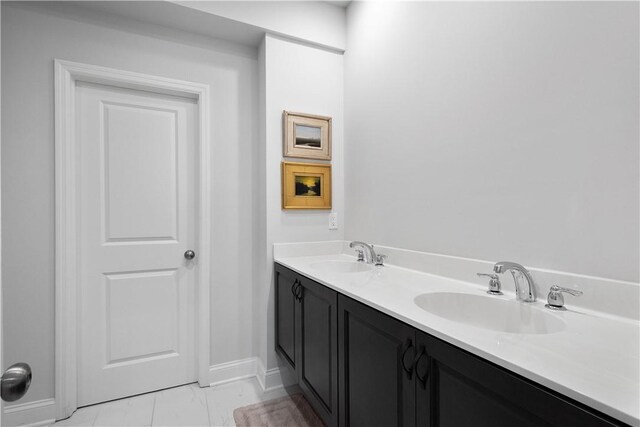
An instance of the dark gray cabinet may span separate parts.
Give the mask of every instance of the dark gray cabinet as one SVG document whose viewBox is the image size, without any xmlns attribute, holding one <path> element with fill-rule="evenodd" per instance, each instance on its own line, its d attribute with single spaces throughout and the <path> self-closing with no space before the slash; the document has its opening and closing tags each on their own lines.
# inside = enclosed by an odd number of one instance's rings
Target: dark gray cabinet
<svg viewBox="0 0 640 427">
<path fill-rule="evenodd" d="M 297 373 L 300 385 L 310 403 L 327 424 L 353 427 L 362 426 L 444 427 L 557 426 L 620 426 L 624 424 L 477 356 L 416 329 L 389 316 L 276 264 L 276 349 Z"/>
<path fill-rule="evenodd" d="M 297 300 L 294 291 L 299 282 L 299 276 L 287 269 L 276 265 L 275 272 L 275 334 L 276 350 L 291 366 L 294 371 L 296 370 L 296 330 L 295 326 L 296 322 L 296 310 Z"/>
<path fill-rule="evenodd" d="M 610 426 L 622 424 L 610 419 L 541 386 L 474 355 L 420 331 L 416 331 L 417 349 L 422 355 L 417 359 L 415 364 L 417 425 L 422 426 L 488 427 L 533 426 Z"/>
<path fill-rule="evenodd" d="M 276 349 L 295 371 L 299 384 L 307 399 L 326 424 L 330 426 L 338 426 L 338 400 L 337 299 L 337 292 L 278 265 L 275 270 L 276 302 Z"/>
<path fill-rule="evenodd" d="M 415 333 L 413 328 L 349 298 L 339 295 L 338 301 L 339 359 L 340 425 L 353 427 L 396 426 L 415 426 L 415 397 L 413 375 L 413 365 L 415 354 Z"/>
</svg>

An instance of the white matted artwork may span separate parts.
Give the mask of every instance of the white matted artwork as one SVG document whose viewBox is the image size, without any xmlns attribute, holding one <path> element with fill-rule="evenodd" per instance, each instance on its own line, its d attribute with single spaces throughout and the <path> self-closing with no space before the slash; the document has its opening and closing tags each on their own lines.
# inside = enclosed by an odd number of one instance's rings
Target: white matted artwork
<svg viewBox="0 0 640 427">
<path fill-rule="evenodd" d="M 283 111 L 283 132 L 284 136 L 283 147 L 283 155 L 286 157 L 291 157 L 324 160 L 331 160 L 331 117 Z"/>
</svg>

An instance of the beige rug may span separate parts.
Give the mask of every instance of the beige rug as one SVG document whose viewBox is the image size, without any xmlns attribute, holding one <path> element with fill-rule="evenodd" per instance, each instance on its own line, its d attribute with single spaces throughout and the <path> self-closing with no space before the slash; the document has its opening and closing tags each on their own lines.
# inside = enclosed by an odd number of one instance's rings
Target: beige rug
<svg viewBox="0 0 640 427">
<path fill-rule="evenodd" d="M 293 395 L 263 402 L 235 409 L 233 413 L 234 419 L 238 427 L 283 427 L 287 426 L 296 427 L 324 427 L 324 424 L 311 407 L 307 400 L 300 394 L 293 394 Z"/>
</svg>

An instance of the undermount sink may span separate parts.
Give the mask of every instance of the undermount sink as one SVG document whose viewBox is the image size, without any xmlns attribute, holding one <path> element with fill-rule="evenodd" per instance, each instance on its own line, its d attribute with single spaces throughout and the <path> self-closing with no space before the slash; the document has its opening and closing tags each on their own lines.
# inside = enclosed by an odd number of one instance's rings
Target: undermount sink
<svg viewBox="0 0 640 427">
<path fill-rule="evenodd" d="M 318 271 L 326 272 L 331 273 L 360 273 L 372 271 L 374 267 L 371 266 L 371 265 L 355 261 L 329 260 L 327 261 L 323 261 L 311 264 L 310 267 Z"/>
<path fill-rule="evenodd" d="M 439 292 L 422 294 L 414 298 L 415 305 L 432 314 L 455 322 L 467 324 L 471 326 L 501 332 L 525 334 L 549 334 L 558 332 L 564 329 L 564 321 L 556 316 L 530 304 L 516 301 L 511 301 L 488 296 L 460 293 Z"/>
</svg>

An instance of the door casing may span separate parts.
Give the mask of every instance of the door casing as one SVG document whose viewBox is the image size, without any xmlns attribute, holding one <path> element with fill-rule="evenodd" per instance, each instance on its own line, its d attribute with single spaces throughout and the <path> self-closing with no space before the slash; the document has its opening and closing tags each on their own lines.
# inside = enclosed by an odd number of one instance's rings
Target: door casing
<svg viewBox="0 0 640 427">
<path fill-rule="evenodd" d="M 196 268 L 196 360 L 198 381 L 201 386 L 209 386 L 210 334 L 210 274 L 211 240 L 211 153 L 208 116 L 210 89 L 208 85 L 56 59 L 54 63 L 55 87 L 55 393 L 56 419 L 68 418 L 77 408 L 77 320 L 78 316 L 77 283 L 77 239 L 78 235 L 77 214 L 77 177 L 78 165 L 75 132 L 75 92 L 77 82 L 99 83 L 123 88 L 149 91 L 192 98 L 197 101 L 198 134 L 196 140 L 199 162 L 197 201 L 197 239 L 196 246 L 200 261 Z"/>
</svg>

